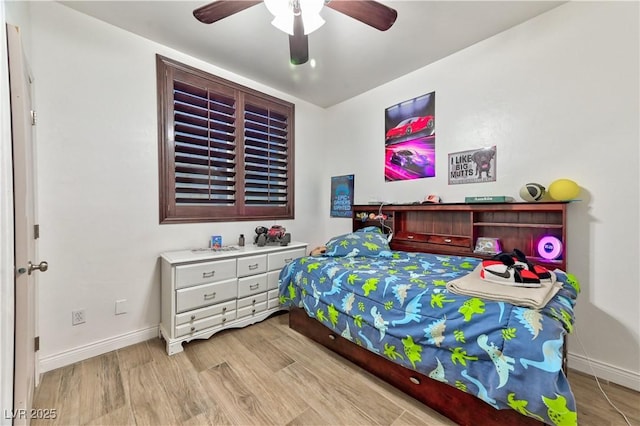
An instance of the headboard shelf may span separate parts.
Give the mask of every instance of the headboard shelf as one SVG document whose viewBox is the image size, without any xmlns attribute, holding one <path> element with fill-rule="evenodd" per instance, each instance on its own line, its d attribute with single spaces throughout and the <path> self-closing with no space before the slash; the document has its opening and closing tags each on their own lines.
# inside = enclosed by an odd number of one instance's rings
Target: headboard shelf
<svg viewBox="0 0 640 426">
<path fill-rule="evenodd" d="M 542 202 L 538 203 L 460 204 L 376 205 L 353 205 L 353 230 L 374 225 L 383 228 L 384 233 L 392 230 L 394 235 L 389 246 L 395 250 L 432 252 L 438 254 L 450 254 L 464 256 L 487 257 L 489 255 L 474 253 L 478 238 L 498 238 L 504 251 L 510 251 L 517 248 L 523 251 L 532 261 L 550 267 L 566 270 L 566 249 L 567 245 L 566 224 L 566 202 Z M 544 259 L 538 254 L 537 244 L 544 236 L 554 236 L 562 242 L 563 248 L 558 259 Z M 372 213 L 376 215 L 383 214 L 387 216 L 387 220 L 370 219 L 368 215 Z M 367 220 L 360 219 L 366 214 Z"/>
<path fill-rule="evenodd" d="M 562 229 L 564 225 L 545 224 L 535 223 L 510 223 L 488 222 L 474 222 L 474 226 L 484 226 L 507 227 L 514 227 L 521 228 L 525 227 L 538 228 Z"/>
</svg>

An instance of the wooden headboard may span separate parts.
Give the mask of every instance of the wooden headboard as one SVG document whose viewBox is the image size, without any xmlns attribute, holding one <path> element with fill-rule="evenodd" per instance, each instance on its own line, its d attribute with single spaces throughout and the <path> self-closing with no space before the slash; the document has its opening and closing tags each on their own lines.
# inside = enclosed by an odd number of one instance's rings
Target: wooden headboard
<svg viewBox="0 0 640 426">
<path fill-rule="evenodd" d="M 461 204 L 373 205 L 353 205 L 353 231 L 368 226 L 380 226 L 386 233 L 391 230 L 393 235 L 390 245 L 393 250 L 414 251 L 465 256 L 490 257 L 490 255 L 474 253 L 476 242 L 479 237 L 500 239 L 502 251 L 520 249 L 532 261 L 552 269 L 559 268 L 566 271 L 567 238 L 566 233 L 566 202 L 539 202 L 535 203 Z M 562 241 L 563 249 L 559 258 L 552 260 L 544 259 L 538 255 L 537 246 L 541 238 L 548 235 L 553 236 Z M 373 218 L 381 214 L 387 219 Z"/>
</svg>

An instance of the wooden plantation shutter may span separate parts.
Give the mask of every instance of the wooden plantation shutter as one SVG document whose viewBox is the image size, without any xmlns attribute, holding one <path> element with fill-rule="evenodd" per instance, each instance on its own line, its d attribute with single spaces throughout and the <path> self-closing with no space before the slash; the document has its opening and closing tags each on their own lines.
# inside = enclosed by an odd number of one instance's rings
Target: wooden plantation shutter
<svg viewBox="0 0 640 426">
<path fill-rule="evenodd" d="M 175 149 L 175 201 L 177 206 L 203 205 L 218 206 L 233 206 L 236 200 L 235 179 L 236 170 L 235 117 L 235 99 L 176 80 L 174 80 L 174 127 Z"/>
<path fill-rule="evenodd" d="M 288 103 L 172 61 L 157 55 L 160 156 L 160 223 L 221 221 L 293 218 L 293 105 Z"/>
<path fill-rule="evenodd" d="M 291 151 L 288 141 L 290 130 L 290 114 L 282 106 L 266 103 L 261 99 L 246 94 L 244 105 L 243 115 L 244 135 L 244 201 L 246 209 L 257 213 L 261 211 L 279 211 L 284 214 L 289 203 L 290 159 Z"/>
</svg>

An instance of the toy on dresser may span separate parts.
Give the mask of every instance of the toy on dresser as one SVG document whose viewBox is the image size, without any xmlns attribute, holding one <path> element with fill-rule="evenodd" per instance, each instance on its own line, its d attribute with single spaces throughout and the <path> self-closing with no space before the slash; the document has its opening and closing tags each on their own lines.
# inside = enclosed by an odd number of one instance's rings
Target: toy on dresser
<svg viewBox="0 0 640 426">
<path fill-rule="evenodd" d="M 278 245 L 279 246 L 287 246 L 291 240 L 291 234 L 286 232 L 286 230 L 283 226 L 277 225 L 273 225 L 270 229 L 263 226 L 256 227 L 255 231 L 254 244 L 260 247 L 267 245 L 268 246 Z"/>
</svg>

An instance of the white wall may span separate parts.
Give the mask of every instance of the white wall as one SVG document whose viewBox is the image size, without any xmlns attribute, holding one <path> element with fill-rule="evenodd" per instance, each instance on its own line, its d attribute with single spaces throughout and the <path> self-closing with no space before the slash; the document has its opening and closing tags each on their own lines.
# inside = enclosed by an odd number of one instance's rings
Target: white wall
<svg viewBox="0 0 640 426">
<path fill-rule="evenodd" d="M 242 232 L 250 239 L 256 226 L 273 224 L 252 222 L 158 225 L 158 158 L 155 54 L 159 53 L 296 104 L 295 163 L 296 171 L 295 220 L 280 222 L 300 241 L 320 239 L 314 223 L 320 202 L 317 196 L 322 182 L 317 178 L 321 165 L 316 160 L 323 144 L 324 110 L 101 22 L 53 2 L 33 2 L 31 6 L 33 57 L 32 61 L 39 121 L 37 128 L 39 200 L 41 232 L 40 255 L 51 264 L 49 271 L 41 276 L 40 330 L 42 367 L 44 371 L 120 346 L 155 336 L 160 316 L 160 288 L 158 256 L 162 251 L 206 246 L 210 235 L 221 234 L 224 241 L 234 242 Z M 71 311 L 82 308 L 86 310 L 86 324 L 71 327 Z M 129 311 L 126 315 L 113 315 L 117 299 L 128 299 Z"/>
<path fill-rule="evenodd" d="M 517 195 L 521 185 L 527 182 L 538 182 L 546 186 L 557 178 L 569 177 L 583 186 L 582 201 L 569 205 L 568 267 L 580 280 L 583 290 L 577 305 L 577 332 L 599 375 L 640 390 L 639 317 L 639 197 L 639 4 L 635 2 L 572 2 L 424 68 L 329 109 L 327 157 L 332 158 L 321 177 L 326 181 L 332 175 L 355 173 L 355 202 L 365 203 L 373 199 L 389 201 L 416 201 L 431 193 L 439 194 L 446 202 L 460 202 L 468 195 Z M 384 108 L 432 91 L 436 91 L 436 177 L 410 181 L 385 183 L 383 173 L 384 149 Z M 498 149 L 497 182 L 448 186 L 446 154 L 496 144 Z M 569 340 L 570 366 L 588 372 L 582 347 L 572 336 Z M 338 219 L 326 219 L 326 229 L 347 233 L 351 223 Z M 321 194 L 324 210 L 328 209 L 329 188 L 325 185 Z"/>
<path fill-rule="evenodd" d="M 580 278 L 584 290 L 577 307 L 578 333 L 601 376 L 637 389 L 640 375 L 637 260 L 639 256 L 638 93 L 638 3 L 571 3 L 326 111 L 52 3 L 33 2 L 33 65 L 40 122 L 38 127 L 40 214 L 42 228 L 41 257 L 51 262 L 51 270 L 41 276 L 40 327 L 44 370 L 151 334 L 160 319 L 157 256 L 161 251 L 205 244 L 208 236 L 216 232 L 233 241 L 240 232 L 250 235 L 255 223 L 158 225 L 157 151 L 154 54 L 159 53 L 296 103 L 296 220 L 285 223 L 296 238 L 315 245 L 326 241 L 330 235 L 350 230 L 350 220 L 328 218 L 330 176 L 355 173 L 357 203 L 374 197 L 394 201 L 420 200 L 427 193 L 439 193 L 445 201 L 460 201 L 466 195 L 499 194 L 516 195 L 521 184 L 532 180 L 547 185 L 556 178 L 570 177 L 582 185 L 584 201 L 569 206 L 569 269 Z M 393 104 L 436 90 L 437 137 L 437 177 L 410 182 L 383 182 L 384 109 Z M 494 144 L 498 146 L 498 182 L 486 184 L 447 186 L 447 153 Z M 570 339 L 571 366 L 586 370 L 582 349 L 574 338 Z M 128 298 L 131 311 L 126 316 L 113 316 L 115 299 Z M 71 327 L 71 309 L 86 308 L 87 324 Z"/>
</svg>

